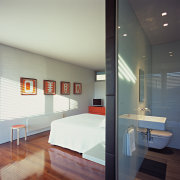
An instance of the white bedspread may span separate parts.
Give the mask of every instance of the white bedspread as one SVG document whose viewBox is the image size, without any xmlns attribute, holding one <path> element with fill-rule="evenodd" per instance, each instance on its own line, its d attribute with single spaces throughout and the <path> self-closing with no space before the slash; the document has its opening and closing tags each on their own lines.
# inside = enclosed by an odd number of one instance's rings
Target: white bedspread
<svg viewBox="0 0 180 180">
<path fill-rule="evenodd" d="M 51 124 L 51 128 L 49 140 L 49 143 L 53 145 L 57 145 L 66 148 L 76 151 L 80 153 L 83 153 L 90 149 L 99 143 L 103 141 L 105 141 L 105 128 L 101 126 L 103 120 L 104 120 L 105 116 L 101 115 L 98 115 L 87 113 L 68 117 L 53 121 Z"/>
</svg>

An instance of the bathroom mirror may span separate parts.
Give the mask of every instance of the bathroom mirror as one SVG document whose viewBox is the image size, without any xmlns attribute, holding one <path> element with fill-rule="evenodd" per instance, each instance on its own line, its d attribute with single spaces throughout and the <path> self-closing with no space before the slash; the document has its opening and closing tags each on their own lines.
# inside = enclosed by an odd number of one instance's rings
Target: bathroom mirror
<svg viewBox="0 0 180 180">
<path fill-rule="evenodd" d="M 144 71 L 141 69 L 139 69 L 139 102 L 144 102 Z"/>
</svg>

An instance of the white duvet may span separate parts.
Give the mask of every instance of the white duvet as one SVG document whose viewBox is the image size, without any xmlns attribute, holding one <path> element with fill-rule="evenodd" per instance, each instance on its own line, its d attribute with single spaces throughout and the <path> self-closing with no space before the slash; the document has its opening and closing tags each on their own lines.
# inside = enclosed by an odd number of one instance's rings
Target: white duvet
<svg viewBox="0 0 180 180">
<path fill-rule="evenodd" d="M 66 148 L 76 151 L 80 153 L 83 153 L 90 149 L 99 143 L 103 141 L 105 142 L 105 127 L 101 125 L 105 122 L 105 116 L 101 115 L 98 115 L 86 113 L 85 114 L 81 114 L 64 118 L 57 120 L 56 120 L 51 123 L 51 128 L 49 140 L 49 143 L 53 145 L 57 145 Z"/>
</svg>

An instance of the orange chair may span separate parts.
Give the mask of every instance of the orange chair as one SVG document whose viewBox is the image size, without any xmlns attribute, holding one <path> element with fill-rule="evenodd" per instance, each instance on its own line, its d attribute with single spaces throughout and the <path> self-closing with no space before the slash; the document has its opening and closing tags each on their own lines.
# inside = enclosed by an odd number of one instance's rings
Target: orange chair
<svg viewBox="0 0 180 180">
<path fill-rule="evenodd" d="M 17 145 L 19 145 L 19 131 L 21 128 L 25 128 L 25 142 L 27 139 L 27 135 L 26 126 L 24 125 L 15 125 L 11 127 L 11 142 L 13 142 L 13 130 L 16 129 L 17 131 Z"/>
</svg>

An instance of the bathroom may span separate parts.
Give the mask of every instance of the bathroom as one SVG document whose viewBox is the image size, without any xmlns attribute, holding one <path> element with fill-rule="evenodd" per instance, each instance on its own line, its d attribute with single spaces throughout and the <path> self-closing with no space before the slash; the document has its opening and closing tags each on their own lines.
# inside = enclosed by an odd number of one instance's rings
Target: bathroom
<svg viewBox="0 0 180 180">
<path fill-rule="evenodd" d="M 116 25 L 117 41 L 116 57 L 117 63 L 117 72 L 116 76 L 117 94 L 116 105 L 117 109 L 116 133 L 115 157 L 119 157 L 116 162 L 118 179 L 151 179 L 156 178 L 169 180 L 180 179 L 179 165 L 180 161 L 180 108 L 180 60 L 179 62 L 180 54 L 180 2 L 176 0 L 153 1 L 141 0 L 118 0 L 117 7 L 117 21 Z M 111 158 L 112 152 L 109 148 L 106 159 Z M 141 168 L 151 172 L 142 173 Z M 143 163 L 145 159 L 149 159 L 153 161 Z M 110 68 L 107 67 L 107 80 Z M 144 168 L 145 164 L 148 164 L 148 169 Z M 108 96 L 107 103 L 111 102 Z M 111 24 L 113 23 L 107 20 L 107 23 Z M 112 42 L 110 38 L 107 44 Z M 155 172 L 158 168 L 161 172 Z M 110 143 L 107 140 L 107 147 Z M 110 127 L 110 122 L 106 124 Z M 153 165 L 156 169 L 151 169 Z"/>
</svg>

